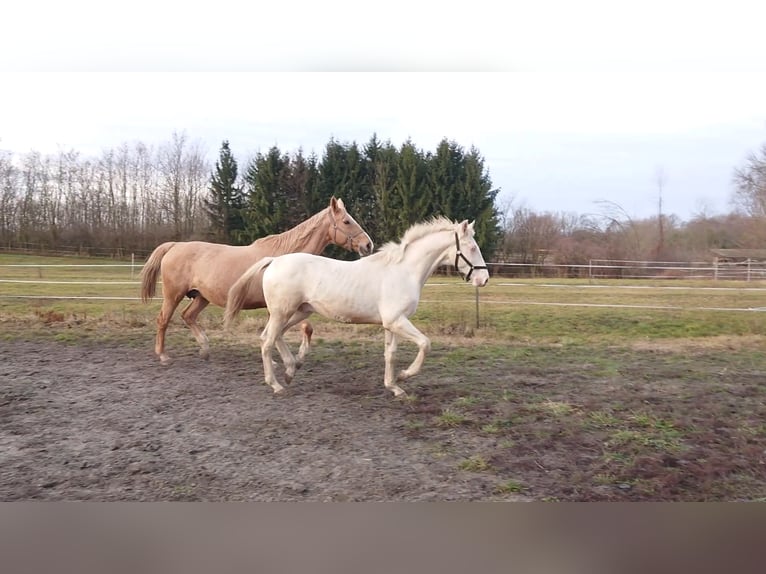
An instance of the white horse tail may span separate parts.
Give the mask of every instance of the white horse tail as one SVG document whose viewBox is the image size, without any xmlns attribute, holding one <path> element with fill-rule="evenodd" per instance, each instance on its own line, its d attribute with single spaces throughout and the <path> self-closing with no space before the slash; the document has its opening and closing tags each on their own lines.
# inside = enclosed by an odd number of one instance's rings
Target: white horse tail
<svg viewBox="0 0 766 574">
<path fill-rule="evenodd" d="M 161 262 L 163 258 L 167 253 L 175 244 L 175 242 L 165 242 L 158 246 L 147 259 L 141 272 L 141 300 L 145 303 L 154 297 L 156 290 L 156 286 L 161 267 Z"/>
<path fill-rule="evenodd" d="M 225 329 L 229 329 L 231 323 L 243 307 L 248 297 L 251 288 L 254 282 L 261 280 L 259 276 L 265 267 L 269 265 L 274 259 L 274 257 L 264 257 L 247 269 L 240 277 L 230 288 L 228 292 L 227 301 L 224 314 L 224 323 Z"/>
</svg>

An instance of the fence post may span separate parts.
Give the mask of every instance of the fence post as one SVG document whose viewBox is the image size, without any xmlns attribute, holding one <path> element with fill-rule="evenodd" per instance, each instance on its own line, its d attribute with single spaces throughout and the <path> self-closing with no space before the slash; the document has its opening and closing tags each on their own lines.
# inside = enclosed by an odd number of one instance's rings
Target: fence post
<svg viewBox="0 0 766 574">
<path fill-rule="evenodd" d="M 475 302 L 476 324 L 476 329 L 480 328 L 479 327 L 479 287 L 475 287 Z"/>
<path fill-rule="evenodd" d="M 134 277 L 135 256 L 134 254 L 135 253 L 131 253 L 131 279 L 135 278 Z"/>
</svg>

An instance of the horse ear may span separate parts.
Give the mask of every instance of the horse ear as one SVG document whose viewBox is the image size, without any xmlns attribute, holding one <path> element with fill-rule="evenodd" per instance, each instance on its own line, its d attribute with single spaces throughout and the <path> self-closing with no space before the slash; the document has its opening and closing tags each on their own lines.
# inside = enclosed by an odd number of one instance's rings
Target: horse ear
<svg viewBox="0 0 766 574">
<path fill-rule="evenodd" d="M 336 213 L 338 210 L 338 202 L 339 200 L 333 195 L 330 200 L 330 208 L 333 213 Z"/>
<path fill-rule="evenodd" d="M 461 233 L 461 235 L 463 235 L 467 232 L 468 226 L 469 228 L 468 220 L 463 220 L 459 225 Z"/>
</svg>

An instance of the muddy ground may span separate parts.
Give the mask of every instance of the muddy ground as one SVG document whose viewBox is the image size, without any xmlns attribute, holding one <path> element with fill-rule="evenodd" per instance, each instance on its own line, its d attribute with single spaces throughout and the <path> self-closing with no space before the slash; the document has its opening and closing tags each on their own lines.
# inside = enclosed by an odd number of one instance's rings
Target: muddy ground
<svg viewBox="0 0 766 574">
<path fill-rule="evenodd" d="M 505 357 L 491 350 L 436 344 L 421 374 L 404 385 L 413 398 L 397 401 L 382 387 L 382 342 L 352 345 L 320 342 L 285 396 L 275 396 L 262 382 L 262 368 L 256 349 L 213 346 L 210 361 L 198 359 L 192 348 L 174 349 L 174 363 L 161 367 L 141 332 L 132 345 L 110 341 L 57 341 L 52 338 L 0 340 L 0 500 L 205 501 L 694 500 L 750 500 L 766 498 L 766 372 L 760 340 L 751 351 L 751 360 L 735 367 L 715 360 L 702 367 L 692 351 L 666 355 L 654 349 L 567 354 L 565 350 L 510 349 Z M 415 353 L 401 350 L 400 365 Z"/>
<path fill-rule="evenodd" d="M 285 396 L 275 396 L 262 382 L 261 361 L 256 357 L 217 352 L 206 362 L 189 353 L 163 368 L 148 351 L 106 343 L 78 345 L 42 341 L 26 342 L 0 342 L 0 500 L 195 500 L 240 501 L 472 500 L 496 497 L 497 477 L 458 470 L 455 457 L 433 455 L 432 438 L 419 439 L 408 436 L 408 409 L 399 401 L 393 400 L 377 381 L 382 364 L 350 371 L 337 362 L 308 365 Z"/>
</svg>

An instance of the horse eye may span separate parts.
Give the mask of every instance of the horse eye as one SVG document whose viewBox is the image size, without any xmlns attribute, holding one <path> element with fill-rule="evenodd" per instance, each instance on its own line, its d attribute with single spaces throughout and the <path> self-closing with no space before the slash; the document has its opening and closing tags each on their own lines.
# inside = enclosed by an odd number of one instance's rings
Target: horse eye
<svg viewBox="0 0 766 574">
<path fill-rule="evenodd" d="M 350 224 L 350 220 L 346 219 L 342 222 L 346 225 L 349 225 Z"/>
</svg>

